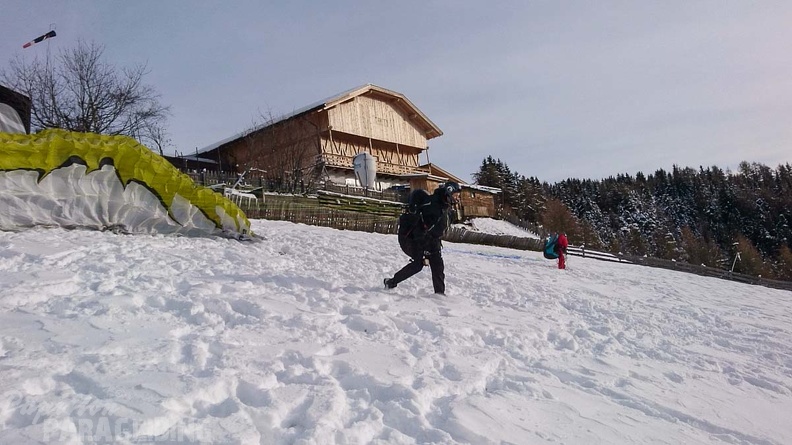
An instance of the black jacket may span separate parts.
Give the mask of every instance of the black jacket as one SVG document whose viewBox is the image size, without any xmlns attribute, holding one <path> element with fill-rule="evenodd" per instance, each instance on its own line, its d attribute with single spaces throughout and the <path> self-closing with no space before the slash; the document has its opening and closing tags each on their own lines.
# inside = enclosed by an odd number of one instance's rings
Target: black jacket
<svg viewBox="0 0 792 445">
<path fill-rule="evenodd" d="M 400 218 L 399 237 L 399 242 L 403 251 L 408 255 L 412 257 L 424 252 L 437 253 L 442 249 L 441 239 L 449 226 L 449 207 L 443 190 L 439 189 L 430 197 L 428 202 L 417 207 L 415 214 L 406 213 Z"/>
<path fill-rule="evenodd" d="M 422 242 L 422 249 L 427 252 L 432 253 L 439 252 L 442 247 L 441 239 L 445 233 L 449 226 L 449 216 L 448 212 L 449 208 L 444 190 L 438 188 L 431 197 L 428 205 L 421 207 L 420 211 L 423 223 L 424 235 Z"/>
<path fill-rule="evenodd" d="M 429 205 L 425 206 L 421 209 L 421 213 L 423 221 L 428 237 L 437 239 L 439 240 L 445 233 L 449 226 L 449 216 L 448 212 L 449 208 L 443 189 L 437 189 L 430 199 Z"/>
</svg>

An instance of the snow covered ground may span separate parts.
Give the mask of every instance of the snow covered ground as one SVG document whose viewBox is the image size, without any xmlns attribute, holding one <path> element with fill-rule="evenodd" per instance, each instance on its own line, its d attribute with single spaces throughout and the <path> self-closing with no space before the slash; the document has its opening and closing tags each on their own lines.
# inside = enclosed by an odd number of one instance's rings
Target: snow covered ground
<svg viewBox="0 0 792 445">
<path fill-rule="evenodd" d="M 505 235 L 521 237 L 539 239 L 538 235 L 532 232 L 512 224 L 506 221 L 487 218 L 474 218 L 469 221 L 470 224 L 461 226 L 468 230 L 498 235 Z"/>
<path fill-rule="evenodd" d="M 44 229 L 0 233 L 0 444 L 80 443 L 379 444 L 792 444 L 792 293 L 659 269 L 573 258 L 564 272 L 538 253 L 446 242 L 448 296 L 433 296 L 428 270 L 387 292 L 380 282 L 407 262 L 394 237 L 277 222 L 253 221 L 253 229 L 267 239 L 260 242 L 166 236 L 128 236 L 97 232 Z"/>
</svg>

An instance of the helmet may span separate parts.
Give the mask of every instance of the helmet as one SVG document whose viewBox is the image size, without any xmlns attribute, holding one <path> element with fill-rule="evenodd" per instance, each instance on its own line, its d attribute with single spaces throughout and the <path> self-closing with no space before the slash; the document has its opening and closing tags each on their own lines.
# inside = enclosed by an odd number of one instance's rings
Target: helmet
<svg viewBox="0 0 792 445">
<path fill-rule="evenodd" d="M 459 193 L 461 190 L 460 186 L 458 183 L 451 181 L 447 182 L 443 185 L 443 186 L 447 195 L 451 195 L 455 193 Z"/>
<path fill-rule="evenodd" d="M 459 184 L 453 181 L 449 181 L 439 186 L 439 189 L 441 189 L 444 196 L 446 202 L 450 204 L 454 204 L 458 203 L 458 198 L 453 195 L 459 193 L 461 189 Z"/>
</svg>

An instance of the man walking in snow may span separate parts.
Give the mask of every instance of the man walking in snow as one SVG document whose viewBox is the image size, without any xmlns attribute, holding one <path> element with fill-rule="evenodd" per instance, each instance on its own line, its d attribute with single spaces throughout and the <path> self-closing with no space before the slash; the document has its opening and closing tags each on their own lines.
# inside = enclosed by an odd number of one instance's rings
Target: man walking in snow
<svg viewBox="0 0 792 445">
<path fill-rule="evenodd" d="M 417 208 L 420 217 L 417 222 L 418 226 L 411 230 L 412 236 L 400 239 L 400 243 L 405 243 L 405 251 L 411 258 L 410 262 L 400 270 L 391 278 L 386 278 L 384 282 L 386 289 L 395 288 L 398 284 L 421 271 L 424 266 L 424 259 L 428 259 L 428 264 L 431 270 L 433 287 L 436 294 L 445 295 L 445 284 L 444 263 L 441 252 L 442 248 L 441 238 L 449 226 L 449 208 L 458 201 L 459 184 L 455 182 L 446 182 L 437 188 L 431 196 L 428 203 Z"/>
</svg>

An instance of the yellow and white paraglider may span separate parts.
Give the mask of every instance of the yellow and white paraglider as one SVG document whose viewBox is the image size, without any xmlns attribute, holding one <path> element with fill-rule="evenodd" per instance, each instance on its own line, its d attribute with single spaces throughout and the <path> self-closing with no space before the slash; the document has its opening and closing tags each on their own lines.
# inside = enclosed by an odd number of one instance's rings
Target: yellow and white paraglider
<svg viewBox="0 0 792 445">
<path fill-rule="evenodd" d="M 251 236 L 250 223 L 236 204 L 207 188 L 198 186 L 186 175 L 180 172 L 167 161 L 129 137 L 80 133 L 50 129 L 31 135 L 0 132 L 0 230 L 15 230 L 36 226 L 55 226 L 104 230 L 110 229 L 130 233 L 154 233 L 196 235 L 219 235 L 237 238 Z"/>
</svg>

